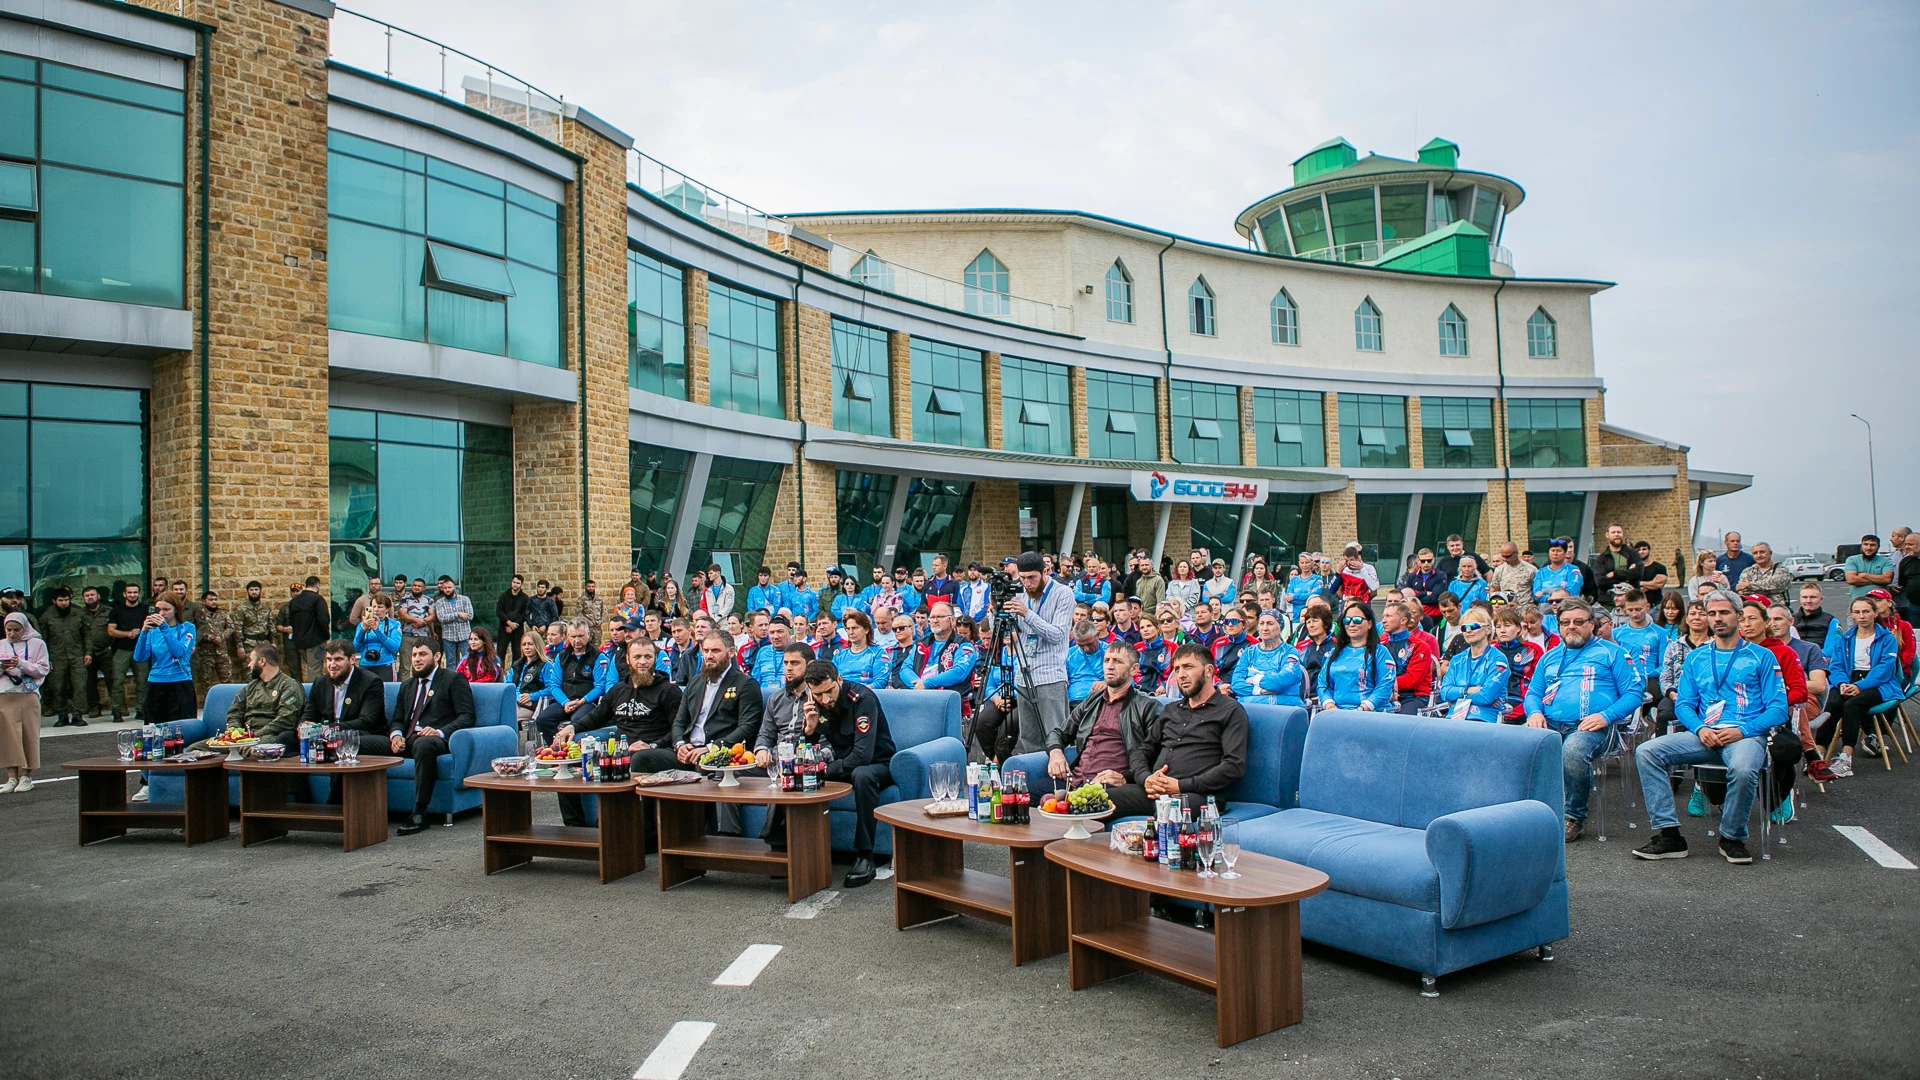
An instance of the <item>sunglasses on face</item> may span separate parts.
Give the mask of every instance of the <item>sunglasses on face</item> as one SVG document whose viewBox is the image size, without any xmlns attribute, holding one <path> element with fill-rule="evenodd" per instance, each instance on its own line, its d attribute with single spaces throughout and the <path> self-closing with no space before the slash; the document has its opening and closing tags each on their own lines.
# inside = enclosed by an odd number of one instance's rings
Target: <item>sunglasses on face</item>
<svg viewBox="0 0 1920 1080">
<path fill-rule="evenodd" d="M 1472 632 L 1484 629 L 1487 624 L 1475 621 L 1477 622 L 1467 622 L 1460 624 L 1460 630 L 1467 632 Z"/>
<path fill-rule="evenodd" d="M 1170 617 L 1164 617 L 1156 620 L 1159 625 L 1172 625 L 1178 621 Z"/>
<path fill-rule="evenodd" d="M 1235 618 L 1223 620 L 1223 625 L 1232 627 L 1244 625 L 1244 620 Z"/>
<path fill-rule="evenodd" d="M 1344 625 L 1353 626 L 1365 625 L 1369 621 L 1361 617 L 1347 617 L 1342 620 Z"/>
</svg>

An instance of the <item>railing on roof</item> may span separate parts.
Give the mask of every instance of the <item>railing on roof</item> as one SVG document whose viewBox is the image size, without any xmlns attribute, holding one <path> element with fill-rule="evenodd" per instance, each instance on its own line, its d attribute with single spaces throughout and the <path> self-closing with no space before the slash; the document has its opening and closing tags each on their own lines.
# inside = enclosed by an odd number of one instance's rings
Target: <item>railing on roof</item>
<svg viewBox="0 0 1920 1080">
<path fill-rule="evenodd" d="M 933 275 L 881 258 L 875 254 L 838 243 L 830 244 L 830 272 L 872 288 L 922 302 L 1051 332 L 1073 333 L 1073 308 L 987 290 Z"/>
<path fill-rule="evenodd" d="M 684 214 L 718 229 L 732 233 L 753 243 L 785 251 L 785 242 L 769 243 L 769 236 L 790 237 L 794 228 L 790 223 L 696 180 L 636 149 L 630 149 L 627 156 L 627 182 Z"/>
<path fill-rule="evenodd" d="M 388 79 L 435 92 L 457 102 L 514 124 L 552 142 L 560 143 L 564 97 L 551 94 L 461 50 L 345 8 L 337 6 L 330 33 L 330 57 L 343 64 L 381 74 Z"/>
<path fill-rule="evenodd" d="M 1513 267 L 1513 258 L 1509 249 L 1494 243 L 1489 243 L 1489 258 L 1492 263 L 1504 266 L 1510 269 Z"/>
<path fill-rule="evenodd" d="M 1298 257 L 1312 260 L 1359 264 L 1373 263 L 1387 256 L 1397 248 L 1420 238 L 1413 237 L 1339 245 L 1305 252 Z M 1509 249 L 1497 244 L 1488 243 L 1489 260 L 1493 263 L 1512 268 L 1514 260 Z"/>
</svg>

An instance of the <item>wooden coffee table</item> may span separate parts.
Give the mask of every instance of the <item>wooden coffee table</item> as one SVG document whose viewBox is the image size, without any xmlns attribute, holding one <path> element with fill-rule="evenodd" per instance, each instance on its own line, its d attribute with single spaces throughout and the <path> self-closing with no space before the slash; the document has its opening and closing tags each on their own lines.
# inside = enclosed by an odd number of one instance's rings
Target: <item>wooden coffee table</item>
<svg viewBox="0 0 1920 1080">
<path fill-rule="evenodd" d="M 722 788 L 714 781 L 646 787 L 641 792 L 657 803 L 660 886 L 664 890 L 704 875 L 709 870 L 786 877 L 789 902 L 796 902 L 830 885 L 832 869 L 827 804 L 851 792 L 849 783 L 827 781 L 816 792 L 783 792 L 761 777 L 746 777 L 735 787 Z M 785 809 L 786 851 L 776 850 L 760 839 L 706 834 L 705 824 L 706 803 L 762 804 Z"/>
<path fill-rule="evenodd" d="M 403 762 L 398 756 L 363 755 L 356 764 L 314 764 L 293 760 L 228 762 L 227 768 L 240 776 L 241 843 L 243 847 L 283 837 L 290 831 L 339 832 L 345 853 L 388 840 L 387 771 Z M 288 790 L 295 779 L 323 775 L 341 786 L 340 803 L 288 803 Z"/>
<path fill-rule="evenodd" d="M 936 818 L 924 814 L 928 799 L 888 804 L 877 809 L 876 818 L 894 828 L 894 884 L 896 928 L 902 930 L 961 914 L 1009 926 L 1012 931 L 1012 954 L 1015 967 L 1067 949 L 1066 874 L 1062 866 L 1043 857 L 1041 849 L 1062 837 L 1072 823 L 1035 814 L 1030 825 L 998 825 L 971 820 L 964 815 Z M 962 844 L 968 842 L 1007 847 L 1010 873 L 1005 877 L 964 868 Z M 1103 828 L 1101 821 L 1082 822 L 1092 832 Z"/>
<path fill-rule="evenodd" d="M 612 882 L 645 868 L 639 801 L 632 780 L 596 782 L 575 778 L 566 780 L 500 776 L 489 772 L 465 778 L 466 786 L 482 790 L 484 871 L 487 875 L 530 862 L 535 857 L 562 858 L 597 862 L 601 884 Z M 573 794 L 598 796 L 598 827 L 534 825 L 531 804 L 533 793 Z"/>
<path fill-rule="evenodd" d="M 190 764 L 159 761 L 120 761 L 117 756 L 83 759 L 64 763 L 61 768 L 79 773 L 79 841 L 82 846 L 125 834 L 130 829 L 181 829 L 188 846 L 229 836 L 228 795 L 224 754 L 215 754 Z M 126 773 L 140 771 L 181 771 L 185 791 L 183 803 L 128 803 L 126 787 Z"/>
<path fill-rule="evenodd" d="M 1303 1007 L 1298 902 L 1327 888 L 1329 878 L 1321 871 L 1244 851 L 1236 864 L 1240 879 L 1203 878 L 1110 850 L 1104 837 L 1058 841 L 1045 848 L 1046 857 L 1067 870 L 1070 988 L 1076 990 L 1141 970 L 1216 995 L 1217 1045 L 1224 1047 L 1302 1021 Z M 1150 893 L 1214 905 L 1214 934 L 1148 916 Z"/>
</svg>

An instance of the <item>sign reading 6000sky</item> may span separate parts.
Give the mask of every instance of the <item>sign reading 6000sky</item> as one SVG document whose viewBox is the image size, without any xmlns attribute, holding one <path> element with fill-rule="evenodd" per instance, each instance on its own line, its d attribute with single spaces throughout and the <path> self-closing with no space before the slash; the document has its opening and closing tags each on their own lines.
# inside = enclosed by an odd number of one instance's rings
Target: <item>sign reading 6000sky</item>
<svg viewBox="0 0 1920 1080">
<path fill-rule="evenodd" d="M 1264 504 L 1268 493 L 1265 479 L 1221 476 L 1202 473 L 1177 473 L 1157 470 L 1132 472 L 1130 486 L 1133 497 L 1141 502 L 1156 503 L 1196 503 L 1244 506 Z"/>
</svg>

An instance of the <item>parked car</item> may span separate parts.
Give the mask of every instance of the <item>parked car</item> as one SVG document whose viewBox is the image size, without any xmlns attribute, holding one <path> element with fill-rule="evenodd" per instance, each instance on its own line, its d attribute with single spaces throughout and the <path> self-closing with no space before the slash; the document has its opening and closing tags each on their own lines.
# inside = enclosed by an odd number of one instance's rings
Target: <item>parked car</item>
<svg viewBox="0 0 1920 1080">
<path fill-rule="evenodd" d="M 1789 571 L 1795 581 L 1816 580 L 1826 576 L 1827 563 L 1815 556 L 1802 554 L 1786 556 L 1780 564 Z"/>
<path fill-rule="evenodd" d="M 1830 581 L 1845 581 L 1845 570 L 1844 561 L 1848 558 L 1861 553 L 1862 547 L 1858 543 L 1838 545 L 1834 555 L 1834 562 L 1827 564 L 1825 571 L 1825 578 Z"/>
</svg>

